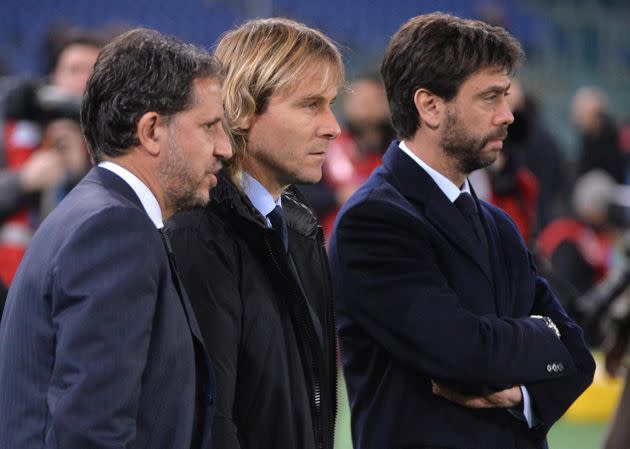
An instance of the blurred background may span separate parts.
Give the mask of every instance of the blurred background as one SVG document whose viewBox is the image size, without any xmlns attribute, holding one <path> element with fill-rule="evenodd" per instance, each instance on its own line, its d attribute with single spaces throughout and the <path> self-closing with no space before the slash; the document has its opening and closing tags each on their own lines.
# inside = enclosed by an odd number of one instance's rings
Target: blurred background
<svg viewBox="0 0 630 449">
<path fill-rule="evenodd" d="M 120 32 L 136 26 L 151 27 L 210 49 L 224 31 L 250 18 L 272 16 L 290 17 L 322 30 L 340 44 L 347 66 L 348 85 L 335 108 L 345 131 L 332 145 L 321 184 L 304 188 L 328 233 L 337 210 L 378 163 L 388 141 L 393 137 L 378 69 L 383 52 L 391 35 L 411 16 L 438 10 L 503 26 L 520 40 L 528 56 L 514 83 L 510 100 L 515 117 L 502 157 L 493 166 L 473 174 L 472 182 L 481 197 L 505 209 L 513 217 L 537 260 L 538 268 L 546 275 L 570 314 L 584 327 L 587 338 L 599 362 L 595 382 L 550 433 L 551 449 L 592 449 L 601 447 L 622 391 L 630 328 L 630 111 L 630 0 L 319 0 L 90 0 L 2 0 L 0 7 L 0 259 L 0 300 L 38 223 L 89 168 L 89 161 L 78 127 L 78 105 L 86 79 L 100 47 Z M 337 449 L 351 449 L 347 397 L 341 381 Z"/>
</svg>

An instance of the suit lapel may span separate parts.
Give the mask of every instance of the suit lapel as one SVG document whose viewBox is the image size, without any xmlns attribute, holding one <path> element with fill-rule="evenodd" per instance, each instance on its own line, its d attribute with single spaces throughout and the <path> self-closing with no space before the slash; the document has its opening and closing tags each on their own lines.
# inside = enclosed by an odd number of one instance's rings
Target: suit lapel
<svg viewBox="0 0 630 449">
<path fill-rule="evenodd" d="M 487 262 L 488 258 L 484 256 L 482 247 L 477 239 L 472 228 L 465 223 L 465 218 L 453 203 L 446 196 L 429 175 L 413 160 L 406 154 L 398 148 L 398 141 L 394 141 L 384 156 L 383 163 L 397 182 L 399 191 L 413 204 L 418 208 L 443 236 L 470 258 L 470 260 L 478 266 L 492 285 L 493 281 L 492 272 Z"/>
<path fill-rule="evenodd" d="M 121 195 L 135 204 L 140 209 L 144 210 L 141 201 L 131 186 L 119 176 L 110 170 L 96 166 L 91 169 L 85 177 L 85 181 L 96 183 L 104 186 L 107 190 L 115 192 Z"/>
<path fill-rule="evenodd" d="M 495 305 L 498 316 L 504 316 L 508 315 L 512 309 L 512 296 L 509 290 L 509 280 L 507 270 L 507 263 L 504 259 L 501 250 L 500 235 L 493 217 L 485 204 L 480 202 L 480 216 L 485 227 L 488 240 L 489 252 L 489 260 L 493 274 L 495 290 Z"/>
</svg>

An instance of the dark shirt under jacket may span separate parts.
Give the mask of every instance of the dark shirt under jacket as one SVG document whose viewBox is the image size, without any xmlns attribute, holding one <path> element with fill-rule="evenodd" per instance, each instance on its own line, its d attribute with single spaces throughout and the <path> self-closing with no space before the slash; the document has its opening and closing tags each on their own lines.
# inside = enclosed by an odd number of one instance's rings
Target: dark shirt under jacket
<svg viewBox="0 0 630 449">
<path fill-rule="evenodd" d="M 323 245 L 323 235 L 316 219 L 294 190 L 283 193 L 281 201 L 288 225 L 288 255 L 284 248 L 280 233 L 275 231 L 241 191 L 222 172 L 218 185 L 212 192 L 212 200 L 208 208 L 175 215 L 167 225 L 184 284 L 197 315 L 217 375 L 217 412 L 213 428 L 213 449 L 332 449 L 336 408 L 336 357 L 333 310 L 327 262 Z M 316 315 L 323 332 L 322 341 L 318 338 L 311 312 Z"/>
<path fill-rule="evenodd" d="M 341 209 L 329 247 L 334 297 L 337 310 L 342 359 L 351 407 L 354 449 L 413 448 L 492 449 L 546 449 L 545 435 L 550 427 L 591 382 L 595 366 L 578 326 L 567 316 L 544 280 L 539 277 L 517 227 L 502 210 L 474 198 L 488 242 L 489 266 L 482 245 L 463 215 L 427 173 L 394 142 L 384 156 L 383 163 Z M 482 392 L 511 385 L 526 385 L 538 424 L 532 428 L 502 408 L 470 409 L 432 394 L 431 378 L 461 391 Z M 532 315 L 549 316 L 561 331 L 561 339 L 540 319 L 528 317 Z"/>
</svg>

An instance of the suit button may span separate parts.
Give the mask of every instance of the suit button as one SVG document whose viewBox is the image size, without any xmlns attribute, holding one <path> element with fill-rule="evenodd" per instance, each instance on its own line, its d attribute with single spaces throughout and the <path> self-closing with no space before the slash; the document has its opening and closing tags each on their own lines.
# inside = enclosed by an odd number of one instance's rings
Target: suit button
<svg viewBox="0 0 630 449">
<path fill-rule="evenodd" d="M 549 373 L 551 373 L 553 369 L 552 365 L 550 364 L 548 364 L 546 368 Z"/>
<path fill-rule="evenodd" d="M 558 371 L 561 372 L 562 372 L 564 368 L 562 363 L 558 363 L 557 365 L 558 367 Z"/>
<path fill-rule="evenodd" d="M 208 405 L 212 405 L 214 400 L 212 393 L 208 393 L 206 399 L 207 406 Z"/>
</svg>

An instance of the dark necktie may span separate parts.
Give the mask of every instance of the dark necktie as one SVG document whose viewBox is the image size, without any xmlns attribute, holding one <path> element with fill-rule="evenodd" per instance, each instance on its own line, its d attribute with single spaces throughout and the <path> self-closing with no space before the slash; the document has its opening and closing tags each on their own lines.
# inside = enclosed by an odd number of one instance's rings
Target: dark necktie
<svg viewBox="0 0 630 449">
<path fill-rule="evenodd" d="M 286 218 L 283 210 L 281 206 L 277 205 L 267 216 L 271 223 L 273 230 L 279 233 L 282 242 L 286 253 L 288 250 L 288 234 Z"/>
<path fill-rule="evenodd" d="M 488 245 L 486 235 L 484 231 L 476 204 L 472 196 L 466 192 L 462 192 L 455 201 L 454 204 L 467 219 L 472 226 L 475 234 L 478 240 L 487 252 Z"/>
</svg>

